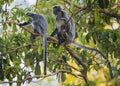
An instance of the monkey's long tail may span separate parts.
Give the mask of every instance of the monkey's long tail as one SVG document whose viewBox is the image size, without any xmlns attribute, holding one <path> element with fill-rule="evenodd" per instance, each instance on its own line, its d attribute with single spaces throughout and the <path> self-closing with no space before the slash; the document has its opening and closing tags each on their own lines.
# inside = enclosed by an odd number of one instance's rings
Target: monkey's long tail
<svg viewBox="0 0 120 86">
<path fill-rule="evenodd" d="M 71 42 L 77 47 L 86 49 L 91 50 L 97 52 L 106 60 L 109 70 L 111 79 L 113 78 L 113 73 L 112 72 L 111 65 L 107 57 L 99 50 L 95 48 L 93 48 L 86 46 L 83 45 L 75 42 L 76 41 Z"/>
<path fill-rule="evenodd" d="M 77 47 L 86 49 L 98 52 L 100 55 L 101 53 L 101 56 L 105 59 L 107 59 L 105 55 L 99 50 L 95 48 L 90 48 L 92 47 L 85 46 L 79 43 L 76 43 L 75 41 L 71 42 Z"/>
<path fill-rule="evenodd" d="M 43 39 L 43 52 L 44 64 L 44 75 L 46 75 L 46 69 L 47 57 L 47 34 L 45 32 Z"/>
</svg>

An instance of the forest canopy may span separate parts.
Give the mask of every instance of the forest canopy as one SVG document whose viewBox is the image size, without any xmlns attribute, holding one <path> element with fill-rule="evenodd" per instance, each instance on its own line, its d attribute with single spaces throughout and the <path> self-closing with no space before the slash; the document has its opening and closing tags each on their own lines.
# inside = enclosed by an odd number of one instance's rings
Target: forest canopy
<svg viewBox="0 0 120 86">
<path fill-rule="evenodd" d="M 0 0 L 0 84 L 4 84 L 7 83 L 11 86 L 16 82 L 16 86 L 22 86 L 25 82 L 29 83 L 34 81 L 35 78 L 39 80 L 35 83 L 41 82 L 45 80 L 49 83 L 52 81 L 57 81 L 59 86 L 119 86 L 120 82 L 120 19 L 120 0 L 36 0 L 36 3 L 31 5 L 27 7 L 21 8 L 22 4 L 16 5 L 10 9 L 10 7 L 14 0 Z M 63 44 L 58 44 L 57 37 L 51 37 L 50 35 L 54 30 L 56 26 L 56 19 L 54 14 L 53 16 L 53 7 L 56 5 L 60 5 L 63 9 L 66 12 L 74 19 L 76 30 L 75 41 L 84 47 L 79 48 L 73 45 L 72 43 L 67 46 Z M 47 75 L 44 75 L 43 68 L 43 60 L 44 62 L 43 53 L 43 43 L 41 39 L 42 37 L 41 35 L 35 38 L 37 39 L 32 39 L 31 34 L 35 34 L 32 26 L 24 26 L 20 27 L 19 25 L 21 22 L 28 21 L 29 17 L 24 14 L 29 11 L 34 12 L 38 14 L 42 14 L 48 21 L 48 26 L 47 49 Z M 49 80 L 48 78 L 52 76 L 55 76 Z M 27 2 L 24 0 L 24 4 Z M 41 83 L 40 86 L 44 86 Z M 89 48 L 90 49 L 86 49 L 86 47 Z M 53 86 L 52 84 L 48 86 Z"/>
</svg>

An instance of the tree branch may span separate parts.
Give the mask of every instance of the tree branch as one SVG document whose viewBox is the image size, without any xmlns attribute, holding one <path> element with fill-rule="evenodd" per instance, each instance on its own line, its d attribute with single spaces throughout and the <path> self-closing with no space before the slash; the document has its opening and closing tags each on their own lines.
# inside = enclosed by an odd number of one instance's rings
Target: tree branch
<svg viewBox="0 0 120 86">
<path fill-rule="evenodd" d="M 100 50 L 93 48 L 88 47 L 83 45 L 80 46 L 84 46 L 81 48 L 84 48 L 95 51 L 102 55 L 102 56 L 106 61 L 108 64 L 107 63 L 109 70 L 111 79 L 113 79 L 113 75 L 111 65 L 108 59 Z M 103 10 L 99 10 L 100 13 L 103 13 L 111 17 L 120 18 L 120 15 L 119 14 L 111 13 L 107 11 Z M 81 11 L 82 11 L 87 9 L 87 5 L 86 7 L 80 7 L 79 5 L 75 4 L 74 5 L 76 8 L 80 9 L 80 11 L 78 10 L 77 14 L 78 13 Z M 71 2 L 68 0 L 64 0 L 67 4 L 71 5 Z M 93 9 L 93 11 L 94 11 L 94 10 Z"/>
<path fill-rule="evenodd" d="M 85 65 L 78 55 L 75 54 L 71 49 L 66 46 L 64 46 L 66 50 L 70 53 L 70 55 L 76 59 L 80 65 L 81 65 L 86 69 L 87 69 L 86 65 Z"/>
<path fill-rule="evenodd" d="M 70 71 L 66 70 L 59 70 L 51 74 L 49 74 L 42 76 L 43 75 L 38 75 L 30 76 L 26 78 L 21 80 L 11 81 L 0 81 L 0 84 L 10 83 L 8 84 L 17 83 L 21 83 L 34 78 L 41 78 L 40 81 L 48 77 L 53 76 L 59 73 L 67 73 L 73 75 L 75 77 L 79 78 L 78 75 L 74 74 Z M 80 75 L 79 74 L 79 76 L 80 76 Z M 82 76 L 82 75 L 81 74 L 81 76 Z"/>
<path fill-rule="evenodd" d="M 120 18 L 120 14 L 114 13 L 112 13 L 108 11 L 100 9 L 99 12 L 102 13 L 103 13 L 111 17 Z M 78 10 L 79 11 L 74 14 L 80 13 L 79 12 L 87 9 L 87 5 L 85 8 L 84 6 L 82 7 L 76 4 L 74 4 L 75 7 L 79 9 L 80 9 L 80 11 Z M 65 2 L 70 5 L 71 5 L 71 2 L 68 0 L 64 0 L 64 2 Z M 94 11 L 93 9 L 92 11 Z"/>
<path fill-rule="evenodd" d="M 101 10 L 98 12 L 103 13 L 111 17 L 120 18 L 120 14 L 114 13 L 108 11 L 102 10 Z"/>
<path fill-rule="evenodd" d="M 79 56 L 74 53 L 71 49 L 66 46 L 65 45 L 65 49 L 69 52 L 71 56 L 75 58 L 78 62 L 80 64 L 83 66 L 83 70 L 81 72 L 83 75 L 83 77 L 85 81 L 87 86 L 89 86 L 89 82 L 87 76 L 87 67 L 85 63 L 81 60 Z"/>
<path fill-rule="evenodd" d="M 66 66 L 64 65 L 68 66 L 77 71 L 79 72 L 81 71 L 76 68 L 72 66 L 67 63 L 62 63 L 56 60 L 54 60 L 50 58 L 51 61 L 56 62 L 59 64 L 63 65 Z"/>
<path fill-rule="evenodd" d="M 64 45 L 63 45 L 65 48 L 70 54 L 70 55 L 76 59 L 80 65 L 82 65 L 84 69 L 84 72 L 83 72 L 86 77 L 85 78 L 87 77 L 87 67 L 85 63 L 83 63 L 83 62 L 79 57 L 79 56 L 74 53 L 70 48 Z M 108 66 L 110 73 L 111 78 L 112 80 L 113 76 L 110 62 L 109 61 L 104 55 L 104 53 L 103 55 L 101 51 L 100 51 L 93 48 L 92 47 L 92 50 L 94 49 L 94 51 L 96 51 L 101 54 L 106 60 L 107 64 L 108 62 Z M 39 35 L 43 36 L 43 34 L 38 34 L 34 33 L 26 28 L 27 27 L 22 26 L 21 28 L 22 28 L 30 33 L 34 35 Z M 48 36 L 47 39 L 56 43 L 58 43 L 58 40 L 57 40 L 53 37 Z M 12 21 L 8 21 L 4 22 L 0 22 L 1 23 L 10 23 L 15 24 L 19 26 L 19 23 Z M 89 47 L 83 45 L 81 46 L 87 47 L 86 49 L 90 48 Z M 91 48 L 89 49 L 90 50 L 91 50 Z M 80 43 L 80 45 L 81 45 L 81 44 Z M 84 47 L 82 47 L 82 48 L 83 48 Z M 87 79 L 86 78 L 86 80 L 87 80 Z"/>
<path fill-rule="evenodd" d="M 9 21 L 0 22 L 0 23 L 4 24 L 5 23 L 18 25 L 19 27 L 19 23 L 15 22 L 11 20 Z M 39 35 L 35 33 L 27 28 L 23 26 L 20 27 L 25 30 L 34 35 Z"/>
<path fill-rule="evenodd" d="M 23 26 L 21 26 L 21 28 L 33 35 L 39 36 L 43 36 L 43 34 L 39 34 L 35 33 L 27 28 Z M 19 23 L 18 23 L 14 21 L 11 20 L 9 21 L 0 22 L 0 23 L 5 24 L 3 23 L 14 24 L 18 26 L 19 26 Z M 48 36 L 48 38 L 47 36 L 48 40 L 50 40 L 57 43 L 59 41 L 53 37 Z"/>
<path fill-rule="evenodd" d="M 86 9 L 88 7 L 81 7 L 80 5 L 74 4 L 75 7 L 79 9 L 81 9 L 81 11 Z M 64 0 L 64 2 L 65 2 L 70 5 L 71 5 L 71 4 L 70 0 Z"/>
<path fill-rule="evenodd" d="M 27 44 L 23 46 L 22 46 L 12 49 L 9 51 L 1 53 L 0 55 L 5 55 L 5 54 L 13 52 L 23 48 L 31 45 L 32 46 L 38 46 L 40 45 L 33 44 L 29 43 L 31 44 Z M 42 44 L 41 43 L 41 45 L 42 45 Z"/>
<path fill-rule="evenodd" d="M 34 11 L 35 12 L 37 8 L 38 2 L 38 0 L 36 0 L 36 3 Z"/>
</svg>

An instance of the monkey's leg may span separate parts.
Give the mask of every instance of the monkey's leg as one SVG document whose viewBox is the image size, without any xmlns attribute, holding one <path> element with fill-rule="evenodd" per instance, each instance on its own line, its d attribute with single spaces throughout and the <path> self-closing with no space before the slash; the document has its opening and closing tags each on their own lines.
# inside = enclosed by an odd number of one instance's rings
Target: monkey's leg
<svg viewBox="0 0 120 86">
<path fill-rule="evenodd" d="M 58 39 L 58 43 L 61 44 L 66 41 L 66 39 L 63 32 L 62 31 L 57 34 Z"/>
<path fill-rule="evenodd" d="M 35 35 L 31 34 L 31 38 L 34 39 L 39 35 Z M 35 28 L 34 30 L 34 33 L 41 34 L 37 32 Z"/>
</svg>

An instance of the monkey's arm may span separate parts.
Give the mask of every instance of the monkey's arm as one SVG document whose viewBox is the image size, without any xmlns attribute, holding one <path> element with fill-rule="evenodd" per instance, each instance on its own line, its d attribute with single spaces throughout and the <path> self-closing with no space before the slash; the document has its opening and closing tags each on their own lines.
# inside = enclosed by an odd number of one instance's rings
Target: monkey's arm
<svg viewBox="0 0 120 86">
<path fill-rule="evenodd" d="M 29 22 L 25 22 L 18 25 L 23 26 L 27 26 L 25 25 L 31 24 Z"/>
<path fill-rule="evenodd" d="M 52 32 L 51 36 L 53 36 L 57 34 L 58 33 L 58 29 L 57 28 Z"/>
<path fill-rule="evenodd" d="M 20 27 L 23 26 L 29 25 L 32 21 L 30 18 L 28 22 L 24 22 L 19 24 Z"/>
</svg>

